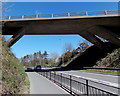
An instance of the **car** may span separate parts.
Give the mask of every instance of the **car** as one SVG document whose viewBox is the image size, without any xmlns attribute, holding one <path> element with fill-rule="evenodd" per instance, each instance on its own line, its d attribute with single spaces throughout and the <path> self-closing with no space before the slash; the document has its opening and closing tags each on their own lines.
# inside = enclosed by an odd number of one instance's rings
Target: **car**
<svg viewBox="0 0 120 96">
<path fill-rule="evenodd" d="M 34 71 L 32 67 L 27 67 L 25 70 L 25 72 L 33 72 Z"/>
<path fill-rule="evenodd" d="M 41 66 L 39 65 L 35 65 L 34 67 L 34 71 L 41 71 Z"/>
<path fill-rule="evenodd" d="M 28 67 L 27 70 L 34 70 L 32 68 Z"/>
</svg>

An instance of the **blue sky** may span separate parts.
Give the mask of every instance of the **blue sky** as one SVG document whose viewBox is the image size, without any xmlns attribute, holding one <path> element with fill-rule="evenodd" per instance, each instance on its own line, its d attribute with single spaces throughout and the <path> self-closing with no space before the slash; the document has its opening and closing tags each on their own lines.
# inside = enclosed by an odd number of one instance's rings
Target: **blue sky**
<svg viewBox="0 0 120 96">
<path fill-rule="evenodd" d="M 10 7 L 8 11 L 4 14 L 8 16 L 19 15 L 30 15 L 38 13 L 40 14 L 55 13 L 73 12 L 78 12 L 91 11 L 108 10 L 117 10 L 118 8 L 118 3 L 116 2 L 10 2 L 6 3 L 7 8 L 8 6 Z M 73 48 L 77 48 L 78 47 L 78 43 L 83 41 L 83 37 L 82 39 L 79 35 L 33 35 L 29 35 L 22 37 L 16 44 L 11 47 L 12 50 L 15 55 L 19 58 L 25 55 L 34 53 L 35 52 L 39 51 L 43 52 L 46 50 L 49 54 L 55 52 L 57 52 L 60 56 L 63 52 L 63 48 L 66 42 L 67 43 L 71 43 L 73 46 Z M 6 36 L 7 40 L 10 36 Z"/>
<path fill-rule="evenodd" d="M 58 1 L 54 0 L 0 0 L 4 2 L 6 1 L 7 2 L 119 2 L 119 0 L 56 0 Z"/>
</svg>

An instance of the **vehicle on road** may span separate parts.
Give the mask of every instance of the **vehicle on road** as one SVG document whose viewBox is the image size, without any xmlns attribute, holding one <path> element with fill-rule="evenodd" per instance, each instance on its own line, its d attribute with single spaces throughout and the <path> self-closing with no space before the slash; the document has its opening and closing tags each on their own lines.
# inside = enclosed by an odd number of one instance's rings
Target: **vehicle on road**
<svg viewBox="0 0 120 96">
<path fill-rule="evenodd" d="M 35 65 L 34 67 L 34 71 L 41 71 L 41 66 L 39 65 Z"/>
<path fill-rule="evenodd" d="M 27 70 L 31 71 L 34 70 L 30 67 L 28 67 Z"/>
</svg>

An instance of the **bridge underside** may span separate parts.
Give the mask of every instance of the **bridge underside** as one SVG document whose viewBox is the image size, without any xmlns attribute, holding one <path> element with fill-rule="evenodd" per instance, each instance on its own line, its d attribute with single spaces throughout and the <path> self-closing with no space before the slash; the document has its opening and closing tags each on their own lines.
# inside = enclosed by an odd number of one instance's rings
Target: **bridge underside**
<svg viewBox="0 0 120 96">
<path fill-rule="evenodd" d="M 105 48 L 104 42 L 99 38 L 102 38 L 112 43 L 113 44 L 120 46 L 120 26 L 119 21 L 120 23 L 120 17 L 118 16 L 112 16 L 110 17 L 104 17 L 80 18 L 70 18 L 52 19 L 36 19 L 22 20 L 4 21 L 3 24 L 3 29 L 2 34 L 5 35 L 14 35 L 6 42 L 8 42 L 8 46 L 10 47 L 16 42 L 24 35 L 53 35 L 72 34 L 78 34 L 89 41 L 94 44 L 100 48 Z"/>
</svg>

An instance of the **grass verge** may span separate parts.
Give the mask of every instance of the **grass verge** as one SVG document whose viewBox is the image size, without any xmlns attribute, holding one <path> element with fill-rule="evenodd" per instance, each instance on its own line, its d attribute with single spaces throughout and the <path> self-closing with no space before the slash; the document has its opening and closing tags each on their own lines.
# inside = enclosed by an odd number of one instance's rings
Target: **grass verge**
<svg viewBox="0 0 120 96">
<path fill-rule="evenodd" d="M 102 70 L 95 70 L 88 69 L 84 70 L 81 71 L 85 71 L 90 72 L 103 73 L 116 75 L 120 75 L 120 71 L 114 71 Z"/>
</svg>

